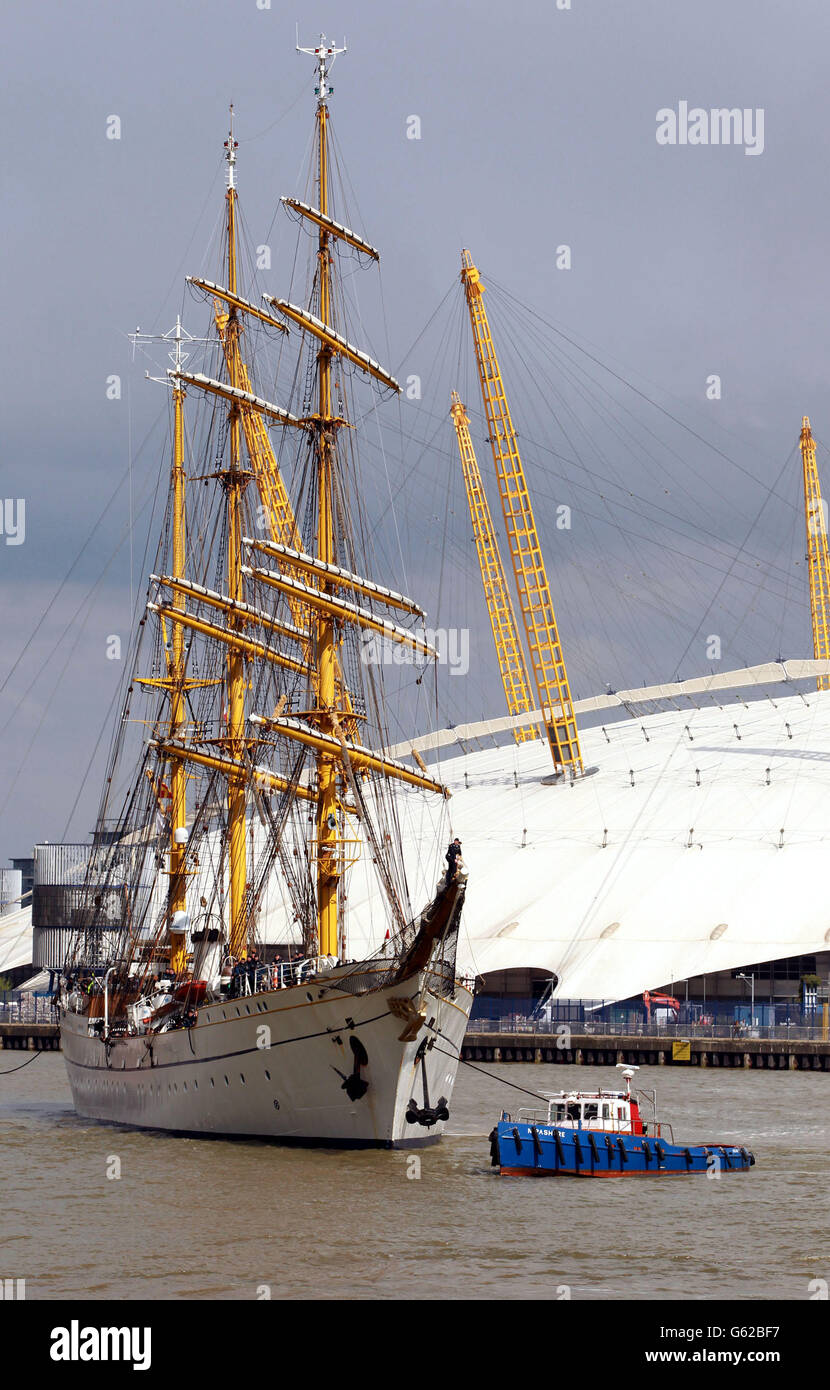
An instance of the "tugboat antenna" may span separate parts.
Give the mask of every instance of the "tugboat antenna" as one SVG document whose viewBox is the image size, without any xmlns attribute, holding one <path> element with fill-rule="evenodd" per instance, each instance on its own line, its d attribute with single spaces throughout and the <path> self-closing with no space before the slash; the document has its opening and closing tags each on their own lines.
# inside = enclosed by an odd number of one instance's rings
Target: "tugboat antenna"
<svg viewBox="0 0 830 1390">
<path fill-rule="evenodd" d="M 639 1066 L 634 1064 L 618 1063 L 615 1066 L 622 1072 L 622 1078 L 626 1084 L 626 1097 L 630 1097 L 631 1086 L 631 1082 L 634 1077 L 634 1073 L 639 1069 Z"/>
</svg>

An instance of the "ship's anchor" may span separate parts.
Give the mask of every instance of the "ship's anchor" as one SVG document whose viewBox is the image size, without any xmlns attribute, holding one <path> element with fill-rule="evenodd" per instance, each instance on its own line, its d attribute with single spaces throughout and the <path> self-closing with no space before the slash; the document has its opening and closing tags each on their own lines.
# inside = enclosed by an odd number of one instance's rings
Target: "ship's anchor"
<svg viewBox="0 0 830 1390">
<path fill-rule="evenodd" d="M 355 1101 L 363 1097 L 369 1088 L 369 1083 L 361 1078 L 360 1071 L 362 1067 L 368 1065 L 368 1054 L 362 1042 L 357 1037 L 353 1036 L 348 1040 L 354 1057 L 354 1064 L 352 1073 L 347 1076 L 336 1067 L 333 1067 L 337 1074 L 343 1078 L 342 1086 L 350 1100 Z"/>
<path fill-rule="evenodd" d="M 431 1127 L 440 1121 L 446 1121 L 449 1117 L 446 1098 L 442 1095 L 434 1107 L 430 1106 L 427 1076 L 425 1061 L 425 1055 L 427 1048 L 427 1039 L 423 1040 L 416 1054 L 416 1060 L 421 1062 L 424 1099 L 423 1107 L 419 1108 L 414 1098 L 410 1099 L 405 1116 L 407 1123 L 416 1123 L 425 1127 Z"/>
</svg>

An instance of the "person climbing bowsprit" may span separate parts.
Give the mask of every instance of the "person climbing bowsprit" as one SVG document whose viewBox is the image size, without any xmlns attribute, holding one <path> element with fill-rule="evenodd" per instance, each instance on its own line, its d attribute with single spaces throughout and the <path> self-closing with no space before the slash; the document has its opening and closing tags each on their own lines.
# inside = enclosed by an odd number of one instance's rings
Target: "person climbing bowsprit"
<svg viewBox="0 0 830 1390">
<path fill-rule="evenodd" d="M 456 836 L 451 842 L 449 846 L 445 857 L 448 866 L 446 875 L 445 886 L 448 887 L 457 878 L 459 863 L 461 860 L 461 840 Z"/>
</svg>

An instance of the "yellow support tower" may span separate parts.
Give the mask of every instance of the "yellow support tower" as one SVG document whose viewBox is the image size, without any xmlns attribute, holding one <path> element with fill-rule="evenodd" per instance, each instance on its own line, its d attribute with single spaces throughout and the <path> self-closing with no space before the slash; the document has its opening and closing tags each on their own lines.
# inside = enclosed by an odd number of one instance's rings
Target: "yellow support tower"
<svg viewBox="0 0 830 1390">
<path fill-rule="evenodd" d="M 806 529 L 814 655 L 815 659 L 830 659 L 830 637 L 828 633 L 828 615 L 830 611 L 830 555 L 828 548 L 827 527 L 817 468 L 815 443 L 811 431 L 809 417 L 803 416 L 800 440 L 803 468 Z M 817 678 L 817 689 L 830 690 L 830 676 L 824 675 Z"/>
<path fill-rule="evenodd" d="M 528 673 L 513 607 L 469 428 L 469 420 L 459 394 L 453 390 L 451 413 L 456 432 L 468 502 L 489 617 L 493 634 L 509 713 L 515 715 L 533 710 Z M 532 724 L 515 728 L 514 736 L 517 743 L 535 739 L 538 735 Z"/>
<path fill-rule="evenodd" d="M 550 590 L 523 468 L 483 300 L 484 287 L 468 250 L 463 250 L 461 275 L 471 321 L 480 383 L 515 578 L 537 694 L 555 767 L 568 769 L 577 776 L 584 772 L 575 715 Z"/>
</svg>

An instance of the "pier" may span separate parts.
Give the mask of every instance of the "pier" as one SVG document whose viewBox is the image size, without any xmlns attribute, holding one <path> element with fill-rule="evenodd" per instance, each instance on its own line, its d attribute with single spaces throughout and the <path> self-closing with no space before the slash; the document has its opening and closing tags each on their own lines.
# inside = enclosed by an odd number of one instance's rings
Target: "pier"
<svg viewBox="0 0 830 1390">
<path fill-rule="evenodd" d="M 722 1028 L 656 1030 L 649 1032 L 580 1031 L 562 1024 L 531 1024 L 512 1020 L 509 1026 L 486 1020 L 473 1020 L 466 1034 L 461 1054 L 464 1061 L 487 1063 L 531 1063 L 613 1067 L 619 1063 L 652 1066 L 740 1067 L 749 1069 L 830 1071 L 830 1039 L 821 1024 L 815 1027 L 783 1026 L 751 1030 L 732 1037 Z M 45 999 L 37 1008 L 0 1011 L 0 1050 L 60 1050 L 59 1028 Z"/>
<path fill-rule="evenodd" d="M 0 1023 L 0 1050 L 60 1050 L 59 1028 L 56 1023 Z"/>
<path fill-rule="evenodd" d="M 49 994 L 20 991 L 2 991 L 0 995 L 0 1050 L 60 1050 L 59 1029 Z"/>
<path fill-rule="evenodd" d="M 625 1034 L 570 1031 L 559 1026 L 558 1031 L 525 1030 L 497 1031 L 481 1028 L 474 1020 L 466 1035 L 461 1054 L 464 1061 L 499 1063 L 512 1062 L 613 1067 L 617 1064 L 755 1068 L 760 1069 L 830 1071 L 830 1040 L 821 1036 L 822 1031 L 802 1028 L 755 1030 L 779 1036 L 719 1036 L 692 1032 Z M 801 1036 L 815 1032 L 819 1036 Z"/>
</svg>

